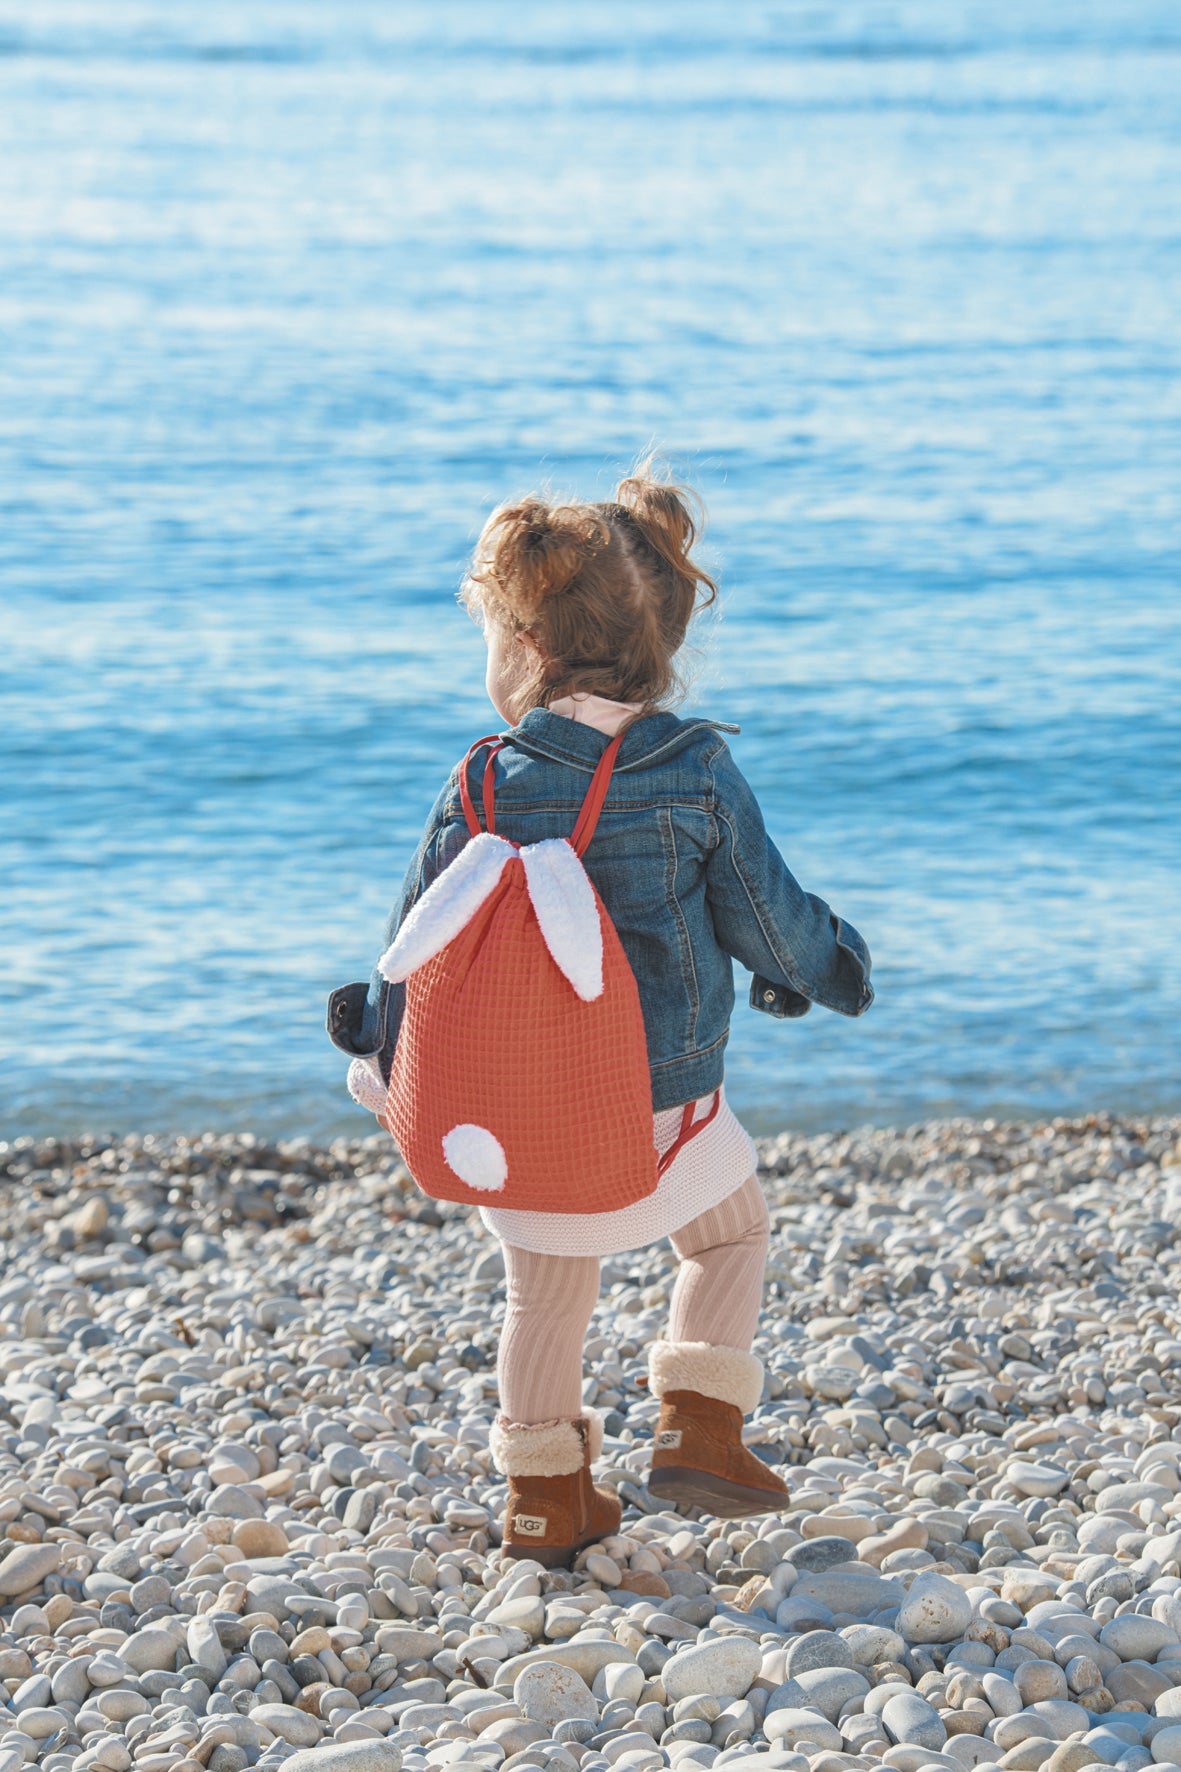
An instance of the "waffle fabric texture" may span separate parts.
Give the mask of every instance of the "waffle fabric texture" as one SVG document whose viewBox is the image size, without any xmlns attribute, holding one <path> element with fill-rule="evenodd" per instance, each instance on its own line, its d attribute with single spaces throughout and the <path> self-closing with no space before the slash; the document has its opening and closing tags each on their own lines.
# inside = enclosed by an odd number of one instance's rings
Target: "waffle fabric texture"
<svg viewBox="0 0 1181 1772">
<path fill-rule="evenodd" d="M 550 1214 L 481 1205 L 481 1216 L 487 1228 L 507 1244 L 540 1253 L 573 1256 L 603 1256 L 638 1248 L 673 1234 L 735 1193 L 757 1169 L 757 1150 L 723 1095 L 715 1120 L 681 1149 L 652 1194 L 634 1204 L 614 1211 Z M 671 1146 L 680 1128 L 682 1111 L 679 1107 L 657 1113 L 653 1118 L 655 1146 L 662 1153 Z M 570 1193 L 582 1203 L 576 1151 L 567 1181 Z M 713 1102 L 712 1094 L 697 1102 L 697 1117 L 703 1117 Z"/>
<path fill-rule="evenodd" d="M 603 990 L 590 1002 L 580 998 L 552 958 L 531 900 L 521 859 L 508 860 L 494 889 L 459 934 L 408 978 L 405 1012 L 390 1078 L 386 1121 L 418 1186 L 431 1197 L 476 1204 L 488 1201 L 487 1186 L 469 1186 L 447 1162 L 443 1143 L 458 1127 L 482 1129 L 500 1143 L 505 1159 L 503 1183 L 495 1189 L 497 1202 L 515 1210 L 558 1215 L 625 1208 L 655 1191 L 658 1179 L 644 1021 L 635 979 L 613 924 L 591 888 L 603 944 Z"/>
</svg>

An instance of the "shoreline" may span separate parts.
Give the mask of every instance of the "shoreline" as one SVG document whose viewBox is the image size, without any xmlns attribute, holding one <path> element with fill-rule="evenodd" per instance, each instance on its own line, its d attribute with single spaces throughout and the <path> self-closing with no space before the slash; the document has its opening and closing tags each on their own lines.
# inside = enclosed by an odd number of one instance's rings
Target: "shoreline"
<svg viewBox="0 0 1181 1772">
<path fill-rule="evenodd" d="M 304 1144 L 319 1148 L 364 1141 L 375 1126 L 372 1116 L 344 1096 L 340 1113 L 320 1119 L 314 1116 L 292 1129 L 292 1118 L 269 1100 L 246 1098 L 230 1105 L 196 1102 L 147 1125 L 118 1108 L 109 1121 L 85 1108 L 60 1115 L 44 1103 L 19 1105 L 0 1120 L 0 1154 L 19 1142 L 80 1144 L 142 1139 L 250 1138 L 268 1147 Z M 861 1104 L 848 1114 L 818 1106 L 815 1118 L 796 1103 L 794 1113 L 730 1101 L 738 1117 L 757 1144 L 785 1136 L 808 1138 L 893 1134 L 904 1137 L 920 1129 L 1005 1125 L 1024 1127 L 1083 1126 L 1116 1122 L 1129 1126 L 1172 1118 L 1181 1113 L 1181 1092 L 1175 1089 L 1162 1099 L 1154 1092 L 1113 1103 L 1098 1098 L 1046 1104 L 1004 1095 L 985 1105 L 962 1106 L 955 1101 L 907 1104 L 870 1112 Z"/>
<path fill-rule="evenodd" d="M 951 1120 L 758 1141 L 773 1225 L 765 1308 L 756 1347 L 768 1375 L 747 1436 L 789 1482 L 782 1513 L 745 1523 L 662 1514 L 643 1486 L 656 1404 L 647 1391 L 646 1347 L 663 1332 L 673 1260 L 666 1244 L 603 1259 L 600 1303 L 588 1337 L 585 1399 L 605 1420 L 601 1474 L 626 1504 L 622 1532 L 560 1572 L 499 1560 L 503 1483 L 488 1462 L 504 1260 L 470 1208 L 437 1206 L 411 1189 L 386 1137 L 268 1145 L 247 1135 L 10 1143 L 0 1157 L 0 1763 L 69 1772 L 235 1772 L 292 1762 L 291 1772 L 613 1772 L 935 1771 L 1080 1772 L 1088 1765 L 1181 1766 L 1181 1116 L 1034 1121 Z"/>
<path fill-rule="evenodd" d="M 791 1150 L 836 1141 L 843 1147 L 981 1134 L 1011 1139 L 1057 1134 L 1144 1137 L 1181 1122 L 1181 1104 L 1172 1109 L 1126 1109 L 1101 1106 L 1078 1112 L 1040 1113 L 1002 1113 L 952 1112 L 924 1115 L 910 1122 L 867 1120 L 816 1129 L 789 1125 L 751 1135 L 763 1163 L 778 1150 Z M 33 1150 L 50 1162 L 55 1152 L 68 1153 L 74 1160 L 85 1160 L 90 1153 L 117 1148 L 155 1152 L 210 1148 L 272 1151 L 288 1161 L 301 1153 L 331 1153 L 334 1163 L 344 1154 L 372 1154 L 398 1160 L 392 1141 L 384 1131 L 340 1131 L 327 1136 L 301 1132 L 280 1138 L 264 1130 L 218 1123 L 193 1130 L 138 1128 L 120 1130 L 99 1125 L 66 1131 L 27 1131 L 18 1126 L 0 1136 L 0 1187 L 4 1179 L 3 1167 L 15 1153 Z M 371 1115 L 358 1115 L 359 1126 L 371 1124 Z"/>
</svg>

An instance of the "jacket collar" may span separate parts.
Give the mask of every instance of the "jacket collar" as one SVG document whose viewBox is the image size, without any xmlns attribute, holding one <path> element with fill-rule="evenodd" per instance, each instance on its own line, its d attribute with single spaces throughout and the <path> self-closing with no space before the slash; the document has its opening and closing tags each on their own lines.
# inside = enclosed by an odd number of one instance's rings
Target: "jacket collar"
<svg viewBox="0 0 1181 1772">
<path fill-rule="evenodd" d="M 505 741 L 528 754 L 593 770 L 609 742 L 607 735 L 590 725 L 579 723 L 540 707 L 529 710 L 519 725 L 501 734 Z M 683 720 L 668 712 L 657 712 L 638 719 L 626 730 L 615 769 L 622 771 L 646 767 L 675 753 L 702 731 L 738 733 L 738 726 L 699 718 Z"/>
</svg>

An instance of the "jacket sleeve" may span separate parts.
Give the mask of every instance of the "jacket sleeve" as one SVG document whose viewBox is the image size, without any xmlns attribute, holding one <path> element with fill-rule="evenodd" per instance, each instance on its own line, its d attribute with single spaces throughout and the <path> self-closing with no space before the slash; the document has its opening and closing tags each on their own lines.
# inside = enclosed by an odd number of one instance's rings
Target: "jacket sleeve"
<svg viewBox="0 0 1181 1772">
<path fill-rule="evenodd" d="M 400 893 L 387 919 L 380 953 L 384 953 L 392 943 L 406 917 L 443 868 L 441 836 L 445 827 L 445 807 L 455 787 L 454 773 L 438 796 L 414 855 L 407 869 Z M 405 1004 L 405 984 L 392 984 L 383 978 L 375 963 L 369 984 L 365 1020 L 372 1018 L 379 1040 L 374 1053 L 384 1081 L 388 1082 Z"/>
<path fill-rule="evenodd" d="M 706 891 L 719 945 L 756 976 L 751 1002 L 775 1015 L 802 1016 L 813 1002 L 849 1016 L 861 1015 L 875 999 L 869 980 L 871 960 L 867 945 L 856 929 L 833 912 L 826 902 L 800 887 L 768 835 L 757 799 L 725 746 L 711 763 L 719 841 L 708 860 Z"/>
<path fill-rule="evenodd" d="M 344 986 L 330 993 L 326 1028 L 333 1043 L 353 1059 L 349 1074 L 349 1087 L 356 1100 L 376 1111 L 389 1076 L 404 1009 L 405 986 L 391 984 L 384 979 L 375 965 L 368 984 L 361 982 Z M 456 848 L 446 841 L 446 805 L 454 786 L 454 774 L 438 797 L 403 881 L 401 891 L 387 920 L 381 954 L 390 945 L 407 914 L 444 866 L 442 851 Z"/>
</svg>

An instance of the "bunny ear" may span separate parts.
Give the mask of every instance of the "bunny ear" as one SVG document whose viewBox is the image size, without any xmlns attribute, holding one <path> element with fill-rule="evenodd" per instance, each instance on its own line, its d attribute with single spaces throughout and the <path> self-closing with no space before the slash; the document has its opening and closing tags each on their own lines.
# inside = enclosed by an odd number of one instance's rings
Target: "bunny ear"
<svg viewBox="0 0 1181 1772">
<path fill-rule="evenodd" d="M 456 858 L 430 886 L 404 920 L 393 943 L 379 959 L 378 968 L 383 977 L 393 983 L 401 982 L 449 944 L 465 927 L 496 886 L 505 865 L 517 853 L 511 844 L 485 831 L 470 840 Z"/>
<path fill-rule="evenodd" d="M 575 850 L 566 839 L 548 839 L 520 849 L 532 905 L 551 956 L 580 998 L 588 1002 L 600 996 L 603 990 L 603 942 L 601 921 L 593 887 Z"/>
</svg>

